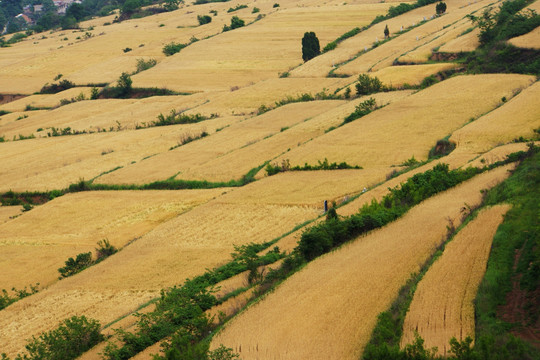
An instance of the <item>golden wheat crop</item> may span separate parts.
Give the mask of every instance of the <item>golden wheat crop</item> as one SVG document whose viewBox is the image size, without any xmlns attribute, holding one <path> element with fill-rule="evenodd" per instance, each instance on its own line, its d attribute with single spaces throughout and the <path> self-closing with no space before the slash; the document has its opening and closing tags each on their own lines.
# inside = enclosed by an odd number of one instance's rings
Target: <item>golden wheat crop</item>
<svg viewBox="0 0 540 360">
<path fill-rule="evenodd" d="M 402 218 L 382 229 L 378 230 L 310 263 L 262 300 L 231 321 L 212 341 L 212 348 L 222 343 L 238 352 L 243 359 L 271 358 L 282 359 L 326 359 L 330 358 L 357 359 L 369 339 L 378 314 L 388 308 L 400 288 L 406 281 L 435 250 L 447 233 L 447 218 L 453 219 L 454 225 L 458 225 L 461 218 L 460 211 L 465 202 L 472 206 L 480 203 L 482 197 L 479 190 L 493 186 L 508 176 L 507 166 L 476 177 L 466 183 L 426 201 L 411 210 Z"/>
<path fill-rule="evenodd" d="M 460 151 L 467 151 L 480 153 L 488 150 L 498 145 L 508 143 L 515 139 L 522 137 L 526 139 L 534 137 L 535 129 L 540 128 L 540 104 L 537 100 L 540 96 L 540 83 L 537 82 L 525 89 L 511 99 L 509 99 L 498 108 L 461 128 L 453 133 L 450 140 L 455 141 Z"/>
<path fill-rule="evenodd" d="M 219 194 L 222 190 L 190 190 L 188 191 L 162 191 L 140 192 L 131 191 L 113 192 L 88 192 L 66 195 L 34 209 L 7 223 L 1 225 L 0 238 L 1 253 L 8 257 L 0 264 L 0 288 L 10 289 L 14 286 L 19 288 L 38 282 L 45 286 L 55 281 L 58 276 L 57 269 L 69 258 L 83 252 L 94 251 L 97 242 L 106 238 L 116 247 L 122 247 L 128 242 L 143 235 L 159 224 Z"/>
<path fill-rule="evenodd" d="M 438 73 L 438 72 L 448 70 L 456 67 L 456 64 L 450 63 L 437 63 L 433 64 L 411 65 L 392 66 L 386 67 L 382 69 L 368 74 L 368 75 L 378 77 L 385 85 L 398 87 L 405 84 L 414 85 L 420 84 L 425 77 Z"/>
<path fill-rule="evenodd" d="M 90 98 L 91 87 L 75 87 L 55 94 L 43 95 L 32 95 L 0 106 L 0 110 L 6 110 L 11 112 L 16 111 L 24 111 L 27 107 L 48 108 L 56 107 L 60 105 L 61 100 L 70 100 L 78 97 L 87 99 Z"/>
<path fill-rule="evenodd" d="M 221 34 L 215 37 L 195 43 L 184 49 L 178 54 L 164 59 L 155 67 L 133 77 L 135 86 L 151 86 L 166 87 L 180 91 L 189 91 L 228 90 L 232 87 L 244 87 L 254 82 L 276 77 L 289 69 L 302 63 L 300 40 L 307 30 L 316 32 L 321 43 L 329 42 L 358 25 L 366 24 L 378 14 L 384 14 L 389 5 L 385 4 L 370 4 L 368 5 L 301 7 L 280 10 L 268 15 L 263 19 L 243 28 Z"/>
<path fill-rule="evenodd" d="M 509 43 L 517 47 L 531 49 L 540 49 L 540 26 L 528 33 L 517 37 L 510 39 Z"/>
<path fill-rule="evenodd" d="M 268 161 L 317 137 L 322 135 L 332 127 L 338 127 L 346 116 L 352 112 L 357 104 L 366 98 L 349 102 L 333 101 L 337 106 L 312 118 L 308 118 L 304 121 L 283 128 L 268 135 L 261 140 L 244 146 L 200 164 L 196 164 L 184 170 L 178 177 L 184 179 L 203 179 L 217 181 L 225 181 L 238 178 L 254 168 Z M 384 105 L 388 103 L 408 96 L 411 91 L 400 91 L 377 94 L 373 96 L 379 104 Z M 259 178 L 264 173 L 262 169 L 259 173 Z M 353 166 L 362 164 L 349 164 Z M 325 160 L 321 157 L 320 162 Z"/>
<path fill-rule="evenodd" d="M 240 245 L 255 242 L 268 241 L 291 229 L 296 225 L 317 216 L 319 210 L 301 206 L 285 206 L 258 204 L 228 204 L 218 199 L 195 208 L 160 225 L 116 254 L 104 261 L 72 277 L 59 281 L 40 293 L 4 309 L 0 314 L 0 348 L 12 355 L 23 348 L 24 340 L 44 330 L 54 327 L 59 320 L 75 314 L 88 316 L 100 320 L 102 324 L 107 324 L 123 315 L 131 313 L 139 306 L 159 294 L 159 289 L 182 283 L 186 278 L 201 274 L 207 269 L 220 265 L 229 259 L 234 244 Z M 220 188 L 213 193 L 227 191 Z"/>
<path fill-rule="evenodd" d="M 453 40 L 465 31 L 472 25 L 469 19 L 462 19 L 439 31 L 432 33 L 431 36 L 424 39 L 425 43 L 422 45 L 411 50 L 398 58 L 398 62 L 409 63 L 424 63 L 429 60 L 434 50 L 449 41 Z"/>
<path fill-rule="evenodd" d="M 143 183 L 168 178 L 180 172 L 177 178 L 181 179 L 193 168 L 204 164 L 214 159 L 224 156 L 233 151 L 260 141 L 267 137 L 280 132 L 282 128 L 289 127 L 302 122 L 311 117 L 329 110 L 342 104 L 342 101 L 316 101 L 305 103 L 294 103 L 232 125 L 220 131 L 213 135 L 165 153 L 159 154 L 154 157 L 104 176 L 97 180 L 101 183 Z M 259 167 L 263 163 L 257 163 L 250 167 Z M 245 174 L 236 172 L 238 178 Z M 212 178 L 205 178 L 202 180 L 216 180 Z M 230 177 L 221 180 L 231 181 Z"/>
<path fill-rule="evenodd" d="M 467 52 L 474 51 L 479 45 L 479 38 L 480 31 L 477 27 L 473 30 L 463 35 L 459 36 L 443 45 L 439 48 L 439 52 L 446 53 L 452 53 Z"/>
<path fill-rule="evenodd" d="M 401 100 L 396 101 L 385 107 L 346 125 L 317 138 L 310 142 L 291 151 L 277 159 L 278 163 L 289 158 L 291 165 L 302 165 L 306 162 L 315 164 L 319 159 L 327 157 L 330 162 L 340 162 L 345 161 L 350 164 L 359 164 L 365 167 L 398 165 L 413 156 L 418 160 L 425 160 L 431 147 L 440 139 L 457 130 L 473 117 L 477 117 L 491 110 L 500 104 L 500 99 L 504 96 L 509 99 L 515 92 L 530 85 L 533 77 L 518 75 L 477 75 L 454 77 L 426 89 Z M 447 96 L 450 91 L 455 95 L 450 98 Z"/>
<path fill-rule="evenodd" d="M 116 130 L 135 129 L 138 125 L 143 126 L 154 121 L 160 113 L 167 115 L 172 110 L 182 111 L 194 108 L 209 101 L 209 94 L 196 94 L 187 96 L 173 96 L 153 97 L 139 100 L 131 99 L 110 99 L 79 101 L 49 111 L 36 114 L 32 111 L 28 111 L 19 116 L 29 116 L 21 121 L 12 121 L 5 124 L 0 123 L 0 135 L 4 135 L 8 138 L 21 134 L 27 136 L 33 134 L 37 137 L 46 137 L 49 128 L 54 127 L 58 129 L 69 127 L 73 130 L 95 132 L 103 130 Z M 21 99 L 21 103 L 17 107 L 23 106 L 25 99 Z M 41 127 L 42 131 L 36 131 Z"/>
<path fill-rule="evenodd" d="M 296 77 L 324 77 L 340 63 L 346 62 L 355 57 L 358 53 L 366 48 L 369 49 L 376 40 L 383 40 L 384 36 L 384 29 L 387 24 L 392 33 L 399 31 L 403 25 L 405 29 L 413 23 L 417 23 L 425 17 L 433 15 L 433 9 L 426 7 L 422 7 L 375 25 L 353 37 L 341 42 L 336 49 L 323 54 L 290 71 L 291 76 Z M 325 42 L 321 42 L 321 47 L 325 47 Z M 354 25 L 349 30 L 360 25 Z"/>
<path fill-rule="evenodd" d="M 171 147 L 178 145 L 187 134 L 196 135 L 206 130 L 210 135 L 217 129 L 238 121 L 237 117 L 230 117 L 210 120 L 195 124 L 168 126 L 165 131 L 160 127 L 139 130 L 125 131 L 118 131 L 95 134 L 71 136 L 5 142 L 0 144 L 1 149 L 0 156 L 4 171 L 0 175 L 0 191 L 7 191 L 11 189 L 15 191 L 61 189 L 83 178 L 89 180 L 96 177 L 105 172 L 124 166 L 131 166 L 158 153 L 168 152 Z"/>
<path fill-rule="evenodd" d="M 18 215 L 21 215 L 22 210 L 22 206 L 0 206 L 0 224 L 9 221 L 14 217 Z"/>
<path fill-rule="evenodd" d="M 426 348 L 438 347 L 439 354 L 444 356 L 448 354 L 450 338 L 454 337 L 459 341 L 463 341 L 468 335 L 474 339 L 475 327 L 474 301 L 478 287 L 484 275 L 493 237 L 510 205 L 500 205 L 481 211 L 475 219 L 459 232 L 447 246 L 442 255 L 431 267 L 419 283 L 403 325 L 403 335 L 401 341 L 402 346 L 413 342 L 416 332 L 424 339 Z"/>
<path fill-rule="evenodd" d="M 416 27 L 388 42 L 382 44 L 353 60 L 338 68 L 334 73 L 343 74 L 355 74 L 377 70 L 392 65 L 397 58 L 406 53 L 427 44 L 428 48 L 433 39 L 441 30 L 444 26 L 449 26 L 471 12 L 482 8 L 488 5 L 488 1 L 484 0 L 470 5 L 454 9 L 443 16 L 435 18 L 420 26 Z M 371 48 L 371 44 L 384 39 L 382 29 L 380 35 L 375 38 L 371 38 L 367 49 Z M 395 32 L 401 30 L 389 27 L 391 32 Z M 411 26 L 413 24 L 405 24 L 405 27 Z M 434 14 L 427 15 L 426 19 Z M 454 5 L 458 5 L 457 1 Z"/>
</svg>

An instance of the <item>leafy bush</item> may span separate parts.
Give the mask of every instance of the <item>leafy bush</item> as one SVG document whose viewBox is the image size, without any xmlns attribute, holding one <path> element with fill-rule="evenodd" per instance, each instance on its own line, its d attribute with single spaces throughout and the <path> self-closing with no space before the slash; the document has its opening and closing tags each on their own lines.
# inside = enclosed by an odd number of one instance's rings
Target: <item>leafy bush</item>
<svg viewBox="0 0 540 360">
<path fill-rule="evenodd" d="M 228 14 L 229 13 L 242 9 L 249 7 L 248 6 L 243 4 L 241 5 L 237 5 L 236 7 L 232 8 L 232 7 L 227 10 Z"/>
<path fill-rule="evenodd" d="M 358 83 L 355 85 L 357 94 L 359 96 L 372 94 L 373 93 L 384 91 L 385 89 L 381 81 L 376 77 L 371 77 L 366 74 L 360 74 L 358 78 Z"/>
<path fill-rule="evenodd" d="M 368 114 L 377 109 L 377 107 L 376 102 L 374 98 L 369 98 L 371 99 L 366 100 L 358 105 L 356 107 L 354 112 L 347 116 L 344 120 L 343 124 L 345 124 L 360 118 Z"/>
<path fill-rule="evenodd" d="M 120 76 L 117 82 L 117 86 L 120 92 L 120 96 L 128 96 L 132 91 L 133 90 L 132 85 L 132 80 L 129 74 L 125 72 L 123 72 Z"/>
<path fill-rule="evenodd" d="M 428 158 L 436 158 L 448 155 L 449 154 L 454 150 L 456 146 L 455 142 L 450 141 L 446 138 L 444 139 L 438 140 L 435 146 L 430 150 Z"/>
<path fill-rule="evenodd" d="M 136 73 L 138 73 L 149 69 L 153 67 L 157 64 L 157 61 L 156 60 L 152 58 L 152 59 L 145 60 L 142 58 L 140 58 L 135 61 L 137 61 L 136 68 Z"/>
<path fill-rule="evenodd" d="M 75 86 L 76 85 L 68 80 L 64 79 L 65 80 L 62 80 L 57 84 L 44 85 L 41 89 L 40 92 L 42 94 L 54 94 L 71 88 Z"/>
<path fill-rule="evenodd" d="M 350 165 L 345 162 L 338 163 L 334 162 L 333 163 L 329 163 L 326 157 L 323 162 L 319 160 L 317 165 L 310 165 L 306 163 L 302 166 L 297 166 L 291 167 L 288 159 L 282 161 L 282 165 L 276 164 L 272 165 L 271 163 L 267 164 L 265 170 L 268 176 L 276 174 L 280 172 L 291 171 L 306 171 L 327 170 L 350 169 L 362 169 L 362 167 L 357 165 Z"/>
<path fill-rule="evenodd" d="M 198 15 L 197 18 L 199 25 L 202 25 L 210 23 L 212 21 L 212 17 L 211 17 L 207 15 Z"/>
<path fill-rule="evenodd" d="M 71 256 L 66 262 L 64 267 L 58 269 L 60 275 L 59 279 L 65 278 L 76 274 L 80 272 L 93 264 L 92 253 L 88 252 L 89 253 L 79 253 L 74 260 Z"/>
<path fill-rule="evenodd" d="M 104 340 L 103 336 L 100 332 L 100 323 L 96 320 L 88 319 L 84 316 L 75 316 L 66 319 L 55 329 L 44 333 L 37 337 L 32 337 L 25 347 L 27 354 L 19 355 L 14 360 L 70 360 L 75 359 L 80 355 L 87 351 L 100 342 Z M 7 356 L 3 355 L 2 359 L 8 360 Z"/>
<path fill-rule="evenodd" d="M 170 12 L 171 11 L 177 10 L 179 7 L 179 3 L 184 1 L 182 0 L 165 0 L 163 3 L 163 7 L 165 10 Z"/>
<path fill-rule="evenodd" d="M 96 254 L 97 258 L 95 262 L 97 263 L 114 254 L 118 251 L 113 245 L 111 245 L 108 239 L 102 239 L 97 243 L 98 247 L 97 249 L 96 247 Z"/>
<path fill-rule="evenodd" d="M 320 46 L 318 38 L 314 32 L 306 32 L 302 39 L 302 58 L 304 62 L 308 61 L 320 54 Z"/>
<path fill-rule="evenodd" d="M 162 51 L 166 56 L 170 56 L 181 51 L 184 48 L 188 46 L 188 44 L 184 44 L 172 42 L 170 43 L 165 45 Z"/>
<path fill-rule="evenodd" d="M 29 296 L 38 292 L 39 282 L 35 285 L 30 285 L 30 290 L 28 291 L 26 287 L 21 290 L 17 290 L 16 288 L 12 288 L 14 295 L 10 296 L 8 292 L 3 288 L 0 295 L 0 310 L 4 309 L 11 304 L 21 299 Z"/>
<path fill-rule="evenodd" d="M 228 31 L 245 26 L 245 22 L 237 16 L 233 16 L 231 19 L 231 21 L 230 26 L 224 25 L 223 30 L 224 32 Z"/>
<path fill-rule="evenodd" d="M 374 200 L 371 204 L 365 204 L 358 213 L 343 220 L 336 218 L 331 219 L 307 229 L 302 235 L 297 248 L 298 252 L 308 261 L 327 252 L 331 249 L 366 232 L 382 226 L 398 218 L 411 207 L 441 191 L 451 188 L 461 182 L 470 178 L 481 171 L 475 168 L 471 168 L 464 170 L 450 170 L 446 164 L 439 164 L 430 170 L 413 176 L 400 186 L 390 190 L 390 194 L 386 195 L 379 203 Z"/>
</svg>

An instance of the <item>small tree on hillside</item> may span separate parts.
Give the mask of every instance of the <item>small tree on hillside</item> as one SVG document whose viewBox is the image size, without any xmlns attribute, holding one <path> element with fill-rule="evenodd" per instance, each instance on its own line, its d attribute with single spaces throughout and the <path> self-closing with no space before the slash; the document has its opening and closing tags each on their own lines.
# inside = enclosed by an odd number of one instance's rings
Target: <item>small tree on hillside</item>
<svg viewBox="0 0 540 360">
<path fill-rule="evenodd" d="M 130 94 L 132 91 L 132 80 L 129 74 L 125 72 L 123 72 L 119 78 L 118 81 L 118 87 L 120 90 L 122 96 L 126 96 Z"/>
<path fill-rule="evenodd" d="M 306 32 L 302 40 L 302 57 L 305 62 L 319 55 L 320 53 L 320 46 L 318 38 L 314 32 Z"/>
<path fill-rule="evenodd" d="M 388 25 L 386 25 L 384 30 L 384 34 L 385 38 L 388 38 L 390 33 L 389 30 Z"/>
<path fill-rule="evenodd" d="M 442 2 L 437 3 L 436 8 L 436 12 L 439 16 L 440 15 L 446 12 L 447 7 L 446 3 L 441 1 Z"/>
<path fill-rule="evenodd" d="M 199 25 L 203 25 L 211 22 L 212 20 L 212 18 L 210 16 L 206 15 L 198 15 L 197 18 Z"/>
</svg>

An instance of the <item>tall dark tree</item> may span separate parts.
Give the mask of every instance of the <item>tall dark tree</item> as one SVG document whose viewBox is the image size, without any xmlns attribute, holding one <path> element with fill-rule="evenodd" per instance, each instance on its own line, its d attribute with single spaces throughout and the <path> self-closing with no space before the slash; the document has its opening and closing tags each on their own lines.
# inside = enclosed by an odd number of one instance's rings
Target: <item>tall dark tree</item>
<svg viewBox="0 0 540 360">
<path fill-rule="evenodd" d="M 84 7 L 80 4 L 77 3 L 73 3 L 67 8 L 65 16 L 67 17 L 71 17 L 75 18 L 76 21 L 81 21 L 84 17 L 88 15 Z"/>
<path fill-rule="evenodd" d="M 436 12 L 439 16 L 440 15 L 446 12 L 447 7 L 446 3 L 441 1 L 442 2 L 437 3 L 436 8 Z"/>
<path fill-rule="evenodd" d="M 384 34 L 385 38 L 388 38 L 390 33 L 389 30 L 388 25 L 386 25 L 384 30 Z"/>
<path fill-rule="evenodd" d="M 320 53 L 320 46 L 318 38 L 314 32 L 306 32 L 302 40 L 302 57 L 305 62 L 319 55 Z"/>
</svg>

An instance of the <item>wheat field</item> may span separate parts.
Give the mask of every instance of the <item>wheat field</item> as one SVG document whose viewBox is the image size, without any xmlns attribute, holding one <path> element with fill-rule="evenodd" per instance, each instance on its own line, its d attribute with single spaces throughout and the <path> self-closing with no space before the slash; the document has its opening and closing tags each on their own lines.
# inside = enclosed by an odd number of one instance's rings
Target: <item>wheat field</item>
<svg viewBox="0 0 540 360">
<path fill-rule="evenodd" d="M 447 217 L 454 219 L 454 224 L 458 225 L 461 217 L 460 210 L 465 202 L 472 206 L 481 202 L 480 190 L 491 187 L 508 176 L 507 166 L 476 177 L 455 188 L 426 201 L 411 210 L 402 218 L 310 263 L 258 303 L 250 307 L 234 319 L 219 333 L 213 338 L 211 347 L 216 347 L 222 343 L 240 354 L 243 359 L 271 358 L 280 359 L 326 359 L 330 357 L 344 359 L 357 359 L 370 336 L 378 314 L 389 306 L 400 288 L 413 272 L 417 271 L 434 250 L 446 233 Z M 336 314 L 349 314 L 346 316 L 336 316 Z"/>
<path fill-rule="evenodd" d="M 420 84 L 425 77 L 435 74 L 439 72 L 449 70 L 455 68 L 457 64 L 447 63 L 436 63 L 432 64 L 407 65 L 395 66 L 390 66 L 368 74 L 370 76 L 379 78 L 384 85 L 398 87 L 405 84 L 414 85 Z"/>
<path fill-rule="evenodd" d="M 329 161 L 345 161 L 351 164 L 360 164 L 365 167 L 387 165 L 398 165 L 413 156 L 420 161 L 426 159 L 430 148 L 434 146 L 436 141 L 452 133 L 464 125 L 472 118 L 477 117 L 495 108 L 500 103 L 503 96 L 510 98 L 513 93 L 530 86 L 534 79 L 528 76 L 514 75 L 477 75 L 454 77 L 389 105 L 366 116 L 317 138 L 301 147 L 294 149 L 277 159 L 278 163 L 285 158 L 290 160 L 291 165 L 302 165 L 306 162 L 315 164 L 318 159 L 327 157 Z M 447 97 L 448 92 L 455 94 L 451 99 Z"/>
<path fill-rule="evenodd" d="M 439 48 L 439 52 L 445 53 L 449 53 L 470 52 L 475 50 L 479 46 L 479 42 L 478 37 L 481 31 L 477 28 L 474 28 L 473 30 L 463 35 L 459 36 L 452 40 L 446 43 Z"/>
<path fill-rule="evenodd" d="M 110 258 L 74 276 L 55 283 L 32 297 L 22 300 L 0 312 L 0 348 L 12 355 L 22 350 L 26 339 L 44 330 L 56 326 L 59 320 L 76 314 L 90 316 L 105 324 L 133 311 L 142 304 L 158 295 L 160 289 L 181 283 L 184 279 L 203 273 L 206 269 L 220 265 L 229 260 L 234 244 L 239 245 L 272 240 L 297 225 L 317 216 L 320 210 L 309 207 L 256 204 L 237 204 L 224 202 L 217 199 L 194 208 L 156 227 Z M 215 189 L 213 193 L 227 192 L 227 189 Z M 232 191 L 246 191 L 244 188 Z M 155 192 L 149 191 L 149 197 Z"/>
<path fill-rule="evenodd" d="M 501 205 L 482 210 L 469 224 L 458 233 L 446 247 L 442 255 L 430 268 L 424 277 L 419 283 L 403 325 L 403 335 L 401 341 L 402 346 L 414 342 L 415 331 L 424 339 L 426 348 L 438 347 L 438 353 L 444 356 L 448 355 L 450 337 L 454 337 L 459 341 L 463 341 L 468 335 L 474 339 L 475 329 L 474 301 L 478 287 L 484 275 L 494 235 L 505 214 L 509 209 L 511 205 Z"/>
<path fill-rule="evenodd" d="M 97 242 L 103 239 L 108 239 L 112 245 L 121 248 L 131 241 L 140 237 L 161 223 L 219 195 L 223 190 L 157 191 L 138 192 L 134 191 L 110 192 L 87 192 L 65 195 L 23 214 L 17 218 L 0 225 L 0 243 L 1 253 L 6 257 L 0 264 L 0 289 L 20 288 L 38 282 L 43 286 L 47 286 L 56 281 L 59 275 L 57 270 L 68 258 L 84 252 L 93 251 L 97 246 Z M 34 262 L 37 257 L 43 261 Z"/>
<path fill-rule="evenodd" d="M 213 135 L 188 144 L 172 151 L 164 152 L 144 161 L 127 167 L 101 177 L 97 181 L 101 183 L 136 183 L 140 184 L 168 178 L 180 172 L 177 178 L 184 178 L 184 172 L 190 171 L 193 167 L 203 165 L 212 160 L 226 155 L 231 152 L 251 145 L 261 141 L 266 137 L 279 133 L 283 127 L 290 127 L 302 122 L 311 117 L 343 104 L 343 101 L 330 100 L 290 104 L 255 117 L 250 118 L 227 127 Z M 239 178 L 246 173 L 236 173 L 235 178 Z M 250 167 L 259 166 L 263 163 L 257 163 Z M 231 177 L 225 177 L 225 181 L 231 180 Z M 204 178 L 209 181 L 216 180 L 211 178 Z"/>
<path fill-rule="evenodd" d="M 2 160 L 3 170 L 0 174 L 0 191 L 12 190 L 17 191 L 41 191 L 57 189 L 62 189 L 73 183 L 78 182 L 81 178 L 89 180 L 120 167 L 134 166 L 138 163 L 146 161 L 154 155 L 164 152 L 170 152 L 170 148 L 178 145 L 186 134 L 195 135 L 205 131 L 211 134 L 220 128 L 226 127 L 241 119 L 237 117 L 227 117 L 214 119 L 195 124 L 168 126 L 165 131 L 159 127 L 130 131 L 119 131 L 71 136 L 65 136 L 6 142 L 2 144 Z M 159 179 L 164 180 L 175 173 L 173 173 Z"/>
<path fill-rule="evenodd" d="M 355 74 L 379 70 L 385 67 L 393 65 L 394 61 L 404 54 L 426 44 L 430 44 L 432 39 L 439 33 L 444 26 L 449 26 L 453 23 L 460 20 L 466 15 L 474 11 L 479 10 L 488 5 L 488 1 L 484 0 L 464 6 L 466 2 L 461 3 L 459 1 L 451 3 L 455 8 L 448 10 L 448 13 L 443 16 L 428 20 L 433 14 L 433 6 L 425 6 L 432 10 L 430 14 L 424 16 L 427 22 L 404 33 L 388 42 L 382 44 L 340 67 L 334 72 L 338 74 Z M 371 43 L 384 40 L 382 29 L 377 39 L 370 39 L 370 43 L 367 49 L 371 48 Z M 392 28 L 389 26 L 391 33 L 401 30 Z M 421 18 L 416 21 L 416 24 L 424 19 Z M 405 28 L 413 24 L 405 24 Z"/>
</svg>

